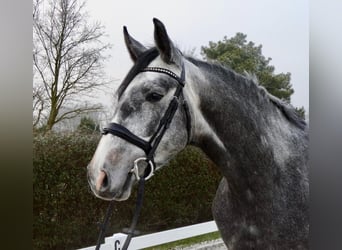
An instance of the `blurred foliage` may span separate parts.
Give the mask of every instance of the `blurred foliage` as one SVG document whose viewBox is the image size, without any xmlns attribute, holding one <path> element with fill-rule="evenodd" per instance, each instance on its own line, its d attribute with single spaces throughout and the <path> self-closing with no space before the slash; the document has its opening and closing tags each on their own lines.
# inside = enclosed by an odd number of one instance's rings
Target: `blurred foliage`
<svg viewBox="0 0 342 250">
<path fill-rule="evenodd" d="M 298 107 L 294 108 L 296 109 L 296 111 L 301 118 L 305 119 L 306 118 L 305 115 L 305 110 L 303 106 L 299 108 Z"/>
<path fill-rule="evenodd" d="M 34 218 L 33 229 L 33 249 L 72 249 L 95 245 L 98 236 L 99 228 L 109 203 L 96 198 L 91 192 L 86 178 L 86 168 L 96 148 L 100 135 L 92 134 L 58 134 L 49 132 L 45 134 L 35 133 L 33 143 L 33 214 Z M 146 188 L 143 209 L 137 228 L 141 232 L 145 233 L 163 230 L 211 220 L 211 204 L 217 188 L 220 176 L 213 164 L 197 149 L 193 147 L 188 147 L 146 183 Z M 111 235 L 116 232 L 122 232 L 123 227 L 129 228 L 135 205 L 136 187 L 129 201 L 116 202 L 107 236 Z"/>
<path fill-rule="evenodd" d="M 99 125 L 94 121 L 95 120 L 89 117 L 85 116 L 81 118 L 80 123 L 78 126 L 78 131 L 81 132 L 88 133 L 99 132 L 100 130 Z"/>
</svg>

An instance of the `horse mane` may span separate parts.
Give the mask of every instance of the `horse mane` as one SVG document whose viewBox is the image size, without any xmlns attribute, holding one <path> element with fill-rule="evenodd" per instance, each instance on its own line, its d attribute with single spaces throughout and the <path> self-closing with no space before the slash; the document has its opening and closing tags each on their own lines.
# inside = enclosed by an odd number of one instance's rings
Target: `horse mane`
<svg viewBox="0 0 342 250">
<path fill-rule="evenodd" d="M 193 57 L 188 56 L 185 58 L 192 63 L 197 66 L 205 69 L 209 72 L 213 72 L 217 76 L 224 80 L 237 81 L 246 84 L 250 83 L 254 85 L 258 91 L 258 93 L 272 103 L 276 108 L 280 110 L 284 117 L 293 124 L 303 130 L 305 129 L 307 124 L 303 118 L 299 116 L 299 115 L 295 109 L 291 104 L 287 103 L 272 95 L 262 86 L 259 83 L 257 78 L 254 74 L 250 74 L 245 71 L 245 75 L 238 74 L 233 70 L 215 62 L 207 62 L 193 58 Z M 117 91 L 119 100 L 125 90 L 136 75 L 142 71 L 140 70 L 148 66 L 159 54 L 158 49 L 154 47 L 149 49 L 140 55 L 131 69 L 120 85 Z"/>
<path fill-rule="evenodd" d="M 200 60 L 194 58 L 189 56 L 190 57 L 186 57 L 190 62 L 197 66 L 205 69 L 214 74 L 222 79 L 226 82 L 227 80 L 234 81 L 238 81 L 245 85 L 249 83 L 255 85 L 256 89 L 257 89 L 258 93 L 275 106 L 284 116 L 287 120 L 299 128 L 303 130 L 305 129 L 307 125 L 304 119 L 301 117 L 299 115 L 295 108 L 290 104 L 272 95 L 261 85 L 260 85 L 258 80 L 255 74 L 251 74 L 245 71 L 245 75 L 241 75 L 230 68 L 224 66 L 216 62 L 207 62 Z"/>
</svg>

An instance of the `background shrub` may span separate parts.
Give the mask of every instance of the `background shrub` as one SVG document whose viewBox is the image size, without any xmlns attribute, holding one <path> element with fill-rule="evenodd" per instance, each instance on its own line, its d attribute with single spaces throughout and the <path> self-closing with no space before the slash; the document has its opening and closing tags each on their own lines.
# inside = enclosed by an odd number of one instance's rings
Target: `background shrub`
<svg viewBox="0 0 342 250">
<path fill-rule="evenodd" d="M 108 203 L 97 198 L 92 194 L 88 185 L 86 175 L 86 167 L 95 151 L 100 136 L 92 134 L 51 134 L 35 135 L 33 143 L 33 212 L 34 216 L 33 233 L 33 243 L 34 249 L 72 249 L 95 245 L 99 230 L 98 225 L 102 222 Z M 158 231 L 201 222 L 211 220 L 211 204 L 217 188 L 220 176 L 213 164 L 197 149 L 193 147 L 188 147 L 146 183 L 144 203 L 137 229 L 143 233 Z M 128 201 L 116 203 L 112 217 L 108 235 L 121 231 L 125 228 L 129 228 L 135 205 L 136 189 L 135 187 L 132 196 Z"/>
</svg>

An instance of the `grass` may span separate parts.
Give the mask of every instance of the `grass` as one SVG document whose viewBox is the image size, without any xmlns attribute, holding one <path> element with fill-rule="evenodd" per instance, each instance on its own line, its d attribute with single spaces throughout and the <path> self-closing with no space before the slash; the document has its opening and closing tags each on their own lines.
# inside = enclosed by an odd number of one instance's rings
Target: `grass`
<svg viewBox="0 0 342 250">
<path fill-rule="evenodd" d="M 160 250 L 173 249 L 176 247 L 184 247 L 199 243 L 201 242 L 213 240 L 220 238 L 220 236 L 219 232 L 212 232 L 214 233 L 210 233 L 185 239 L 164 244 L 152 247 L 146 248 L 143 249 L 146 250 Z"/>
</svg>

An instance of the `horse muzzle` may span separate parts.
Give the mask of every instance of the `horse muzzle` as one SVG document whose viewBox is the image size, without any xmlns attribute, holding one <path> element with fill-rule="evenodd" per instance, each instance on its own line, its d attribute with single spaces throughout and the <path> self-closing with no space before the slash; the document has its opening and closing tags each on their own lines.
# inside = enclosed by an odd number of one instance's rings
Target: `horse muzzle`
<svg viewBox="0 0 342 250">
<path fill-rule="evenodd" d="M 105 170 L 101 170 L 95 177 L 88 172 L 88 182 L 91 189 L 95 196 L 101 199 L 106 200 L 113 200 L 120 201 L 128 199 L 131 193 L 131 190 L 136 178 L 132 173 L 128 173 L 124 178 L 120 178 L 119 182 L 111 177 L 110 173 Z"/>
</svg>

